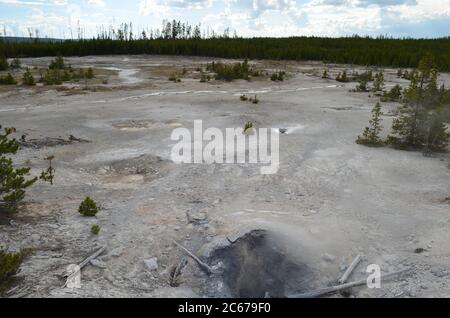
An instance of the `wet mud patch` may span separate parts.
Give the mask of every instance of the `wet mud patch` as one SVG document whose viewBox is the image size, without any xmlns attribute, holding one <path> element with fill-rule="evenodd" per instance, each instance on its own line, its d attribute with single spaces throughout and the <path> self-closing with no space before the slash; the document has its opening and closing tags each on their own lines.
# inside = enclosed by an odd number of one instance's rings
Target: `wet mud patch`
<svg viewBox="0 0 450 318">
<path fill-rule="evenodd" d="M 76 143 L 89 143 L 90 141 L 85 139 L 79 138 L 71 135 L 66 139 L 60 137 L 56 138 L 51 137 L 47 137 L 39 139 L 28 139 L 24 136 L 18 141 L 19 145 L 25 148 L 40 149 L 46 147 L 54 147 L 73 144 Z"/>
<path fill-rule="evenodd" d="M 325 109 L 337 111 L 356 111 L 365 110 L 368 108 L 364 107 L 360 107 L 349 106 L 345 107 L 322 107 L 320 108 Z"/>
<path fill-rule="evenodd" d="M 211 280 L 209 287 L 209 293 L 215 297 L 250 298 L 283 298 L 293 294 L 306 291 L 312 289 L 313 272 L 307 265 L 296 258 L 288 254 L 286 247 L 268 231 L 259 229 L 250 231 L 234 240 L 227 239 L 229 243 L 211 250 L 209 261 L 213 268 L 220 269 L 221 274 Z"/>
<path fill-rule="evenodd" d="M 115 128 L 124 131 L 138 131 L 154 129 L 158 129 L 178 127 L 182 124 L 180 124 L 175 120 L 171 120 L 164 122 L 158 122 L 150 120 L 126 120 L 122 121 L 111 124 Z"/>
</svg>

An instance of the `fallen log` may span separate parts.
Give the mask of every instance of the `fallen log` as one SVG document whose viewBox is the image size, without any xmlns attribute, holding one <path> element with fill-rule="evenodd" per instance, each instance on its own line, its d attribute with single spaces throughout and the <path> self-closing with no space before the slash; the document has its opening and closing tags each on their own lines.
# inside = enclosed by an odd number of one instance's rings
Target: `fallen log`
<svg viewBox="0 0 450 318">
<path fill-rule="evenodd" d="M 216 273 L 209 265 L 200 260 L 197 256 L 187 249 L 177 242 L 176 241 L 172 241 L 188 255 L 197 262 L 200 267 L 209 275 Z"/>
<path fill-rule="evenodd" d="M 367 284 L 367 279 L 357 281 L 340 285 L 324 288 L 309 292 L 298 294 L 290 295 L 286 298 L 316 298 L 324 296 L 355 287 L 362 286 Z M 411 267 L 403 270 L 383 275 L 381 278 L 387 280 L 399 275 L 404 274 L 411 271 Z"/>
<path fill-rule="evenodd" d="M 170 285 L 173 287 L 177 287 L 179 284 L 178 280 L 182 273 L 183 268 L 186 266 L 187 262 L 187 258 L 183 256 L 179 263 L 178 264 L 174 269 L 172 275 L 171 273 L 170 281 Z"/>
<path fill-rule="evenodd" d="M 66 280 L 65 284 L 61 287 L 63 288 L 67 287 L 68 284 L 71 279 L 75 275 L 76 275 L 88 264 L 99 256 L 106 250 L 107 246 L 105 246 L 101 247 L 101 248 L 77 265 L 76 270 L 72 272 L 67 272 L 62 276 L 67 279 Z"/>
<path fill-rule="evenodd" d="M 91 260 L 95 259 L 99 256 L 106 250 L 107 246 L 104 246 L 91 255 L 87 257 L 87 258 L 77 265 L 80 271 L 88 264 L 89 264 Z M 69 275 L 67 272 L 64 276 L 64 277 L 68 277 Z M 70 275 L 73 275 L 75 273 L 70 273 Z"/>
<path fill-rule="evenodd" d="M 360 255 L 359 253 L 347 269 L 343 275 L 338 281 L 339 284 L 341 285 L 347 282 L 348 279 L 352 273 L 361 261 L 362 259 L 361 253 Z"/>
</svg>

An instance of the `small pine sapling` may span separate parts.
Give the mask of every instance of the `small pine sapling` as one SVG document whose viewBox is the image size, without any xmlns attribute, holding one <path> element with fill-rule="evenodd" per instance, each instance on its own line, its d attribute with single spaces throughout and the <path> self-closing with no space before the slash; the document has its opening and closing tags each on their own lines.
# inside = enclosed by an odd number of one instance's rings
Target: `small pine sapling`
<svg viewBox="0 0 450 318">
<path fill-rule="evenodd" d="M 48 161 L 48 167 L 44 172 L 43 170 L 40 176 L 40 179 L 46 182 L 48 182 L 52 185 L 53 185 L 54 175 L 55 170 L 52 166 L 52 159 L 53 161 L 55 157 L 52 155 L 53 156 L 49 156 L 44 160 Z"/>
<path fill-rule="evenodd" d="M 85 199 L 80 205 L 78 210 L 80 214 L 87 217 L 91 217 L 95 216 L 98 212 L 98 208 L 96 203 L 92 198 L 88 197 L 85 198 Z"/>
<path fill-rule="evenodd" d="M 27 68 L 25 73 L 23 75 L 23 85 L 32 86 L 36 85 L 36 83 L 35 79 L 32 74 L 30 70 Z"/>
<path fill-rule="evenodd" d="M 99 234 L 101 229 L 99 225 L 95 224 L 91 226 L 91 233 L 95 235 L 98 235 Z"/>
<path fill-rule="evenodd" d="M 358 136 L 356 143 L 359 144 L 369 146 L 378 146 L 383 145 L 383 141 L 380 137 L 380 134 L 383 128 L 381 124 L 382 120 L 381 116 L 382 116 L 381 106 L 378 102 L 374 108 L 373 107 L 372 113 L 372 117 L 369 123 L 369 127 L 366 127 L 364 131 L 362 136 Z"/>
</svg>

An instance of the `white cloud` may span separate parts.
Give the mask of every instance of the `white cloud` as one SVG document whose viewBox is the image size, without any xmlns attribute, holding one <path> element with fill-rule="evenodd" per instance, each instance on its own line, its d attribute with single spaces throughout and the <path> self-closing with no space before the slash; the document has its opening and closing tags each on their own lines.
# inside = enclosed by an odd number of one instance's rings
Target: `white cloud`
<svg viewBox="0 0 450 318">
<path fill-rule="evenodd" d="M 229 28 L 244 36 L 287 36 L 300 35 L 339 36 L 355 34 L 363 35 L 396 34 L 415 36 L 419 30 L 421 36 L 446 35 L 446 26 L 450 24 L 450 0 L 272 0 L 128 0 L 126 10 L 115 6 L 113 1 L 96 0 L 0 0 L 0 7 L 16 6 L 21 10 L 41 8 L 46 13 L 29 15 L 24 13 L 22 17 L 5 17 L 0 23 L 11 29 L 24 29 L 31 25 L 36 26 L 43 25 L 42 30 L 50 30 L 67 33 L 68 25 L 72 25 L 72 30 L 76 29 L 79 20 L 81 27 L 85 28 L 87 34 L 95 35 L 99 25 L 117 25 L 122 22 L 132 21 L 136 28 L 159 27 L 162 19 L 174 19 L 186 21 L 192 24 L 202 22 L 203 26 L 219 32 Z M 128 6 L 132 1 L 136 6 Z M 420 26 L 421 30 L 412 29 Z"/>
<path fill-rule="evenodd" d="M 171 11 L 171 9 L 203 9 L 211 7 L 214 1 L 215 0 L 141 0 L 139 3 L 139 13 L 145 16 L 150 15 L 165 14 Z"/>
<path fill-rule="evenodd" d="M 105 1 L 103 0 L 88 0 L 88 4 L 89 6 L 98 7 L 105 7 L 106 5 Z"/>
<path fill-rule="evenodd" d="M 420 22 L 425 20 L 429 20 L 446 18 L 450 18 L 450 0 L 417 0 L 417 3 L 414 5 L 409 5 L 405 4 L 398 6 L 387 8 L 386 12 L 391 16 L 397 19 L 412 22 Z"/>
<path fill-rule="evenodd" d="M 0 4 L 8 5 L 25 6 L 62 6 L 67 5 L 68 2 L 65 0 L 56 0 L 46 1 L 38 0 L 32 1 L 12 0 L 0 0 Z"/>
</svg>

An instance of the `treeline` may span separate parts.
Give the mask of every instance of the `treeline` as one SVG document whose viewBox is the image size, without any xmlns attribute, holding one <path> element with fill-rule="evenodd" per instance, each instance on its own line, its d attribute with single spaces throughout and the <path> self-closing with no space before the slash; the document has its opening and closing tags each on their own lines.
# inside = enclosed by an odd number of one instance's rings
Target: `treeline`
<svg viewBox="0 0 450 318">
<path fill-rule="evenodd" d="M 234 35 L 230 37 L 229 30 L 219 35 L 212 31 L 205 32 L 201 30 L 199 25 L 193 26 L 176 21 L 166 22 L 160 30 L 144 30 L 140 32 L 134 33 L 131 25 L 124 25 L 118 29 L 100 30 L 97 37 L 92 39 L 84 39 L 68 40 L 61 42 L 53 42 L 31 41 L 27 43 L 0 42 L 0 56 L 13 57 L 34 57 L 63 55 L 70 56 L 102 55 L 117 54 L 150 54 L 204 56 L 244 59 L 306 60 L 363 65 L 399 67 L 404 68 L 417 66 L 422 56 L 429 52 L 436 57 L 437 66 L 440 71 L 450 71 L 450 37 L 435 39 L 395 39 L 382 37 L 376 38 L 354 36 L 342 38 L 301 37 L 279 38 L 241 38 Z"/>
</svg>

